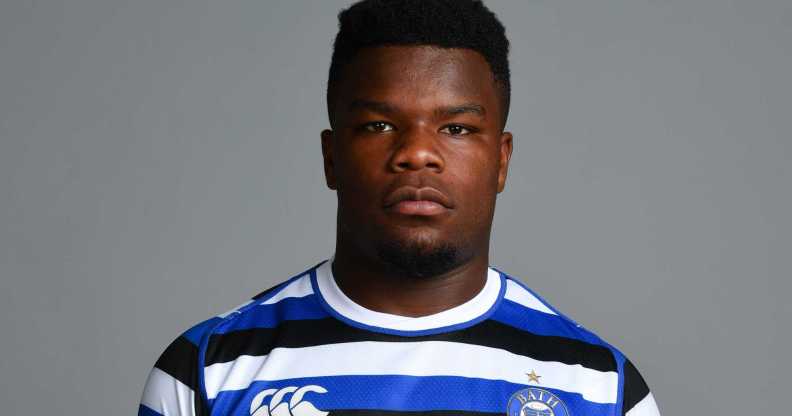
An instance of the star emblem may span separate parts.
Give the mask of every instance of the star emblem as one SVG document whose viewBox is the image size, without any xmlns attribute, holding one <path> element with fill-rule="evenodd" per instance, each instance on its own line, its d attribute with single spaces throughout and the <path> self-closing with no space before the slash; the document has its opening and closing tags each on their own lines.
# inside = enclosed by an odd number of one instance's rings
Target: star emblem
<svg viewBox="0 0 792 416">
<path fill-rule="evenodd" d="M 529 382 L 531 382 L 540 383 L 539 378 L 543 377 L 538 375 L 537 375 L 533 369 L 530 373 L 526 373 L 526 374 L 529 378 Z"/>
</svg>

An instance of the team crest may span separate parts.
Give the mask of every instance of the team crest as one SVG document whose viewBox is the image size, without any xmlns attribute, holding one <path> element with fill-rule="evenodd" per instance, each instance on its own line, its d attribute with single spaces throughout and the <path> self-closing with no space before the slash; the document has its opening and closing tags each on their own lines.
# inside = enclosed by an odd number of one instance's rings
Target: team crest
<svg viewBox="0 0 792 416">
<path fill-rule="evenodd" d="M 557 396 L 545 390 L 532 387 L 530 387 L 514 393 L 509 400 L 507 407 L 507 416 L 571 416 L 566 406 Z"/>
</svg>

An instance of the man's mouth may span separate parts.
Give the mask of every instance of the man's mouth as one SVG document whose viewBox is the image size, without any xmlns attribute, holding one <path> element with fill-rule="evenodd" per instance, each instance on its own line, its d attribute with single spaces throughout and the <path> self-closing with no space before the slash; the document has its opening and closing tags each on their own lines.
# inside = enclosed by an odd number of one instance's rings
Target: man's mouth
<svg viewBox="0 0 792 416">
<path fill-rule="evenodd" d="M 437 189 L 429 187 L 422 187 L 404 186 L 397 189 L 386 196 L 383 207 L 392 212 L 405 215 L 428 216 L 438 215 L 453 209 L 453 205 L 448 197 Z"/>
</svg>

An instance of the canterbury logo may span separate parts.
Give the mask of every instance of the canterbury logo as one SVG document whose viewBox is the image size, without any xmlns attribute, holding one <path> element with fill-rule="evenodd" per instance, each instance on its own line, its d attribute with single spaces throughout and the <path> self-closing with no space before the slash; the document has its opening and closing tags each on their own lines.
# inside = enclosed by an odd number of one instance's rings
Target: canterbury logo
<svg viewBox="0 0 792 416">
<path fill-rule="evenodd" d="M 318 409 L 311 403 L 303 400 L 304 395 L 309 392 L 320 393 L 325 393 L 328 391 L 319 385 L 309 385 L 300 388 L 292 386 L 279 389 L 268 389 L 261 392 L 256 395 L 251 402 L 250 411 L 251 416 L 326 416 L 330 412 L 325 412 Z M 284 401 L 285 395 L 292 393 L 288 402 Z M 271 396 L 269 403 L 265 405 L 265 399 Z"/>
</svg>

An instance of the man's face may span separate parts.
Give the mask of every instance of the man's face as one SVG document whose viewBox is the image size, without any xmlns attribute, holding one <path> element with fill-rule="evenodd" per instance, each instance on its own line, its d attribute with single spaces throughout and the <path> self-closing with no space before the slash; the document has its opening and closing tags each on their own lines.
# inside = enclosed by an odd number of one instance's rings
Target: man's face
<svg viewBox="0 0 792 416">
<path fill-rule="evenodd" d="M 486 253 L 497 193 L 503 189 L 512 148 L 511 134 L 502 132 L 502 109 L 497 87 L 488 64 L 478 52 L 465 49 L 449 49 L 424 46 L 390 46 L 365 49 L 343 69 L 344 76 L 335 90 L 331 116 L 334 130 L 321 133 L 326 177 L 329 188 L 337 190 L 339 239 L 369 259 L 376 259 L 404 273 L 419 276 L 439 275 L 467 262 L 477 254 Z"/>
</svg>

